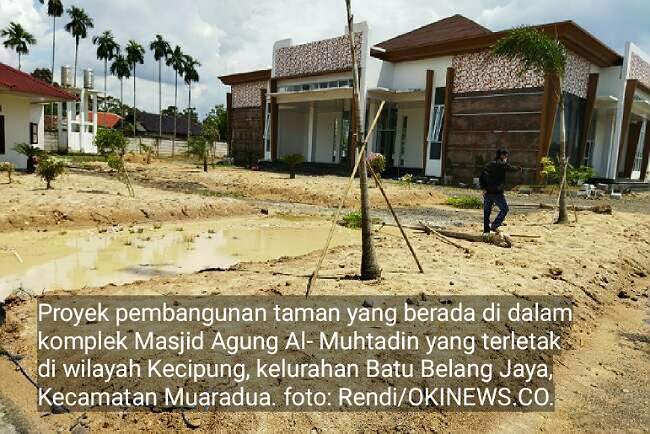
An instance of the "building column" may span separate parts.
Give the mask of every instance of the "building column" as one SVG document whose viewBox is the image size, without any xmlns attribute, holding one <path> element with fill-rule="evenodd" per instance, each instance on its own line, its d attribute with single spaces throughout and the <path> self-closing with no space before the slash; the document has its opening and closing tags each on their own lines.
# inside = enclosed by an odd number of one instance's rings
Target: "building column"
<svg viewBox="0 0 650 434">
<path fill-rule="evenodd" d="M 650 126 L 647 120 L 643 120 L 646 126 L 645 131 L 643 154 L 643 158 L 642 161 L 640 179 L 641 181 L 645 181 L 648 168 L 648 164 L 650 155 Z"/>
<path fill-rule="evenodd" d="M 80 119 L 79 147 L 81 152 L 86 152 L 85 139 L 86 128 L 87 106 L 87 99 L 86 90 L 82 88 L 79 105 Z"/>
<path fill-rule="evenodd" d="M 445 106 L 443 125 L 443 137 L 441 153 L 441 177 L 444 182 L 444 177 L 447 175 L 446 170 L 448 141 L 450 131 L 452 111 L 452 100 L 454 84 L 455 71 L 453 67 L 448 67 L 446 77 Z"/>
<path fill-rule="evenodd" d="M 624 148 L 628 134 L 631 117 L 631 109 L 637 85 L 637 80 L 628 79 L 625 83 L 625 87 L 623 99 L 617 106 L 617 115 L 620 110 L 621 121 L 615 130 L 615 140 L 612 145 L 608 167 L 609 173 L 609 178 L 616 179 L 618 175 L 619 159 L 623 154 Z"/>
<path fill-rule="evenodd" d="M 97 112 L 98 108 L 97 99 L 97 95 L 93 94 L 92 98 L 92 102 L 93 122 L 93 134 L 97 134 L 98 126 L 98 116 Z"/>
<path fill-rule="evenodd" d="M 376 101 L 373 100 L 368 102 L 368 120 L 370 121 L 374 120 L 378 109 L 378 105 Z M 376 128 L 368 135 L 368 152 L 378 152 L 378 149 L 376 149 L 376 143 L 375 139 L 376 133 Z M 370 125 L 367 126 L 370 128 Z"/>
<path fill-rule="evenodd" d="M 315 111 L 314 102 L 311 102 L 309 107 L 308 126 L 307 157 L 306 155 L 305 161 L 311 163 L 312 161 L 313 146 L 314 146 L 313 142 L 315 115 Z"/>
<path fill-rule="evenodd" d="M 73 106 L 76 105 L 76 102 L 68 101 L 66 103 L 67 125 L 67 131 L 66 150 L 69 151 L 73 135 L 72 128 L 72 120 Z"/>
<path fill-rule="evenodd" d="M 63 103 L 61 102 L 57 102 L 57 113 L 56 117 L 57 125 L 57 151 L 61 150 L 60 149 L 60 145 L 63 141 L 62 116 L 63 118 Z"/>
<path fill-rule="evenodd" d="M 278 153 L 278 118 L 279 120 L 278 111 L 279 109 L 276 97 L 272 96 L 270 100 L 271 118 L 271 161 L 277 161 Z M 271 94 L 277 93 L 277 79 L 271 79 L 270 86 L 270 90 Z"/>
<path fill-rule="evenodd" d="M 423 146 L 422 167 L 425 172 L 428 159 L 428 141 L 429 131 L 431 127 L 430 122 L 432 104 L 434 101 L 434 94 L 435 90 L 434 83 L 434 70 L 427 70 L 426 73 L 425 98 L 424 107 L 424 131 Z"/>
<path fill-rule="evenodd" d="M 630 124 L 627 141 L 627 148 L 626 157 L 624 162 L 623 175 L 624 178 L 631 178 L 631 175 L 634 165 L 637 149 L 642 131 L 643 126 L 644 125 L 640 123 Z"/>
<path fill-rule="evenodd" d="M 226 95 L 227 124 L 226 140 L 227 144 L 227 156 L 232 158 L 232 113 L 232 93 L 228 92 Z"/>
<path fill-rule="evenodd" d="M 579 141 L 578 154 L 577 156 L 578 160 L 578 165 L 580 166 L 585 157 L 586 143 L 590 135 L 593 120 L 593 116 L 599 78 L 599 73 L 593 73 L 589 75 L 587 91 L 587 96 L 584 122 Z"/>
</svg>

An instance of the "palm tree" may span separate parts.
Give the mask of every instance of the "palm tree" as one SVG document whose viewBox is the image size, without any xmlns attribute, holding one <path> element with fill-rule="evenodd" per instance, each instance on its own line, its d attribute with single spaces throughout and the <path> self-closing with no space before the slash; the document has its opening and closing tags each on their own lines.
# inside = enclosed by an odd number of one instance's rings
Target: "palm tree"
<svg viewBox="0 0 650 434">
<path fill-rule="evenodd" d="M 174 120 L 173 134 L 172 145 L 172 157 L 175 153 L 175 145 L 177 126 L 178 97 L 178 77 L 183 74 L 185 66 L 185 56 L 179 46 L 176 46 L 172 52 L 169 55 L 166 62 L 168 66 L 170 66 L 174 69 L 175 73 L 175 87 Z"/>
<path fill-rule="evenodd" d="M 566 201 L 567 171 L 568 162 L 566 152 L 566 132 L 564 98 L 562 90 L 562 85 L 566 64 L 566 50 L 562 43 L 537 30 L 522 27 L 511 30 L 505 37 L 498 41 L 492 51 L 496 55 L 516 60 L 521 63 L 521 74 L 530 71 L 542 75 L 546 78 L 546 82 L 553 86 L 553 90 L 559 103 L 560 117 L 560 144 L 559 161 L 562 171 L 562 177 L 559 196 L 559 210 L 557 223 L 568 223 L 568 217 Z"/>
<path fill-rule="evenodd" d="M 377 260 L 372 236 L 372 224 L 369 211 L 369 200 L 366 161 L 366 152 L 360 158 L 359 174 L 360 184 L 361 225 L 362 233 L 362 247 L 361 280 L 371 280 L 380 278 L 382 271 Z M 348 27 L 352 59 L 354 111 L 352 114 L 354 135 L 352 136 L 353 146 L 360 150 L 362 146 L 363 138 L 363 134 L 360 109 L 360 90 L 358 60 L 354 49 L 353 30 L 353 16 L 351 10 L 351 0 L 346 0 L 347 12 L 347 23 Z"/>
<path fill-rule="evenodd" d="M 162 137 L 162 67 L 163 59 L 166 61 L 172 50 L 170 44 L 166 41 L 163 38 L 159 33 L 155 38 L 150 44 L 150 50 L 153 51 L 155 60 L 159 63 L 159 125 L 159 138 Z"/>
<path fill-rule="evenodd" d="M 133 74 L 133 133 L 135 138 L 136 132 L 136 120 L 137 116 L 136 95 L 136 64 L 144 64 L 144 55 L 145 51 L 143 47 L 138 42 L 134 40 L 130 40 L 126 48 L 127 57 L 127 61 L 132 68 Z"/>
<path fill-rule="evenodd" d="M 131 71 L 130 69 L 130 65 L 126 58 L 122 55 L 118 53 L 115 57 L 112 64 L 110 68 L 111 74 L 115 75 L 120 81 L 120 101 L 122 122 L 122 129 L 124 129 L 125 120 L 124 115 L 123 93 L 123 89 L 124 79 L 130 78 Z"/>
<path fill-rule="evenodd" d="M 47 9 L 47 14 L 53 18 L 53 32 L 52 55 L 52 81 L 54 81 L 55 67 L 55 59 L 56 37 L 56 19 L 62 16 L 64 12 L 64 8 L 61 0 L 48 0 Z M 45 3 L 45 0 L 40 0 L 41 5 Z"/>
<path fill-rule="evenodd" d="M 186 54 L 185 58 L 184 73 L 184 78 L 185 82 L 188 86 L 189 90 L 188 101 L 188 115 L 187 136 L 188 142 L 191 135 L 191 126 L 192 104 L 191 106 L 192 84 L 194 82 L 198 82 L 200 78 L 196 68 L 201 66 L 201 63 L 190 56 Z"/>
<path fill-rule="evenodd" d="M 89 28 L 94 28 L 94 20 L 87 15 L 84 9 L 73 6 L 67 10 L 67 12 L 71 21 L 64 26 L 65 30 L 71 34 L 75 39 L 75 50 L 74 73 L 73 86 L 76 88 L 78 55 L 78 51 L 80 39 L 85 39 L 87 36 L 87 32 Z"/>
<path fill-rule="evenodd" d="M 118 54 L 120 50 L 120 46 L 115 40 L 112 31 L 108 30 L 99 35 L 93 37 L 92 41 L 97 47 L 96 55 L 98 59 L 104 61 L 104 108 L 106 111 L 107 103 L 107 87 L 108 65 L 108 61 L 112 61 Z"/>
<path fill-rule="evenodd" d="M 36 40 L 33 35 L 26 31 L 19 23 L 11 22 L 8 27 L 0 31 L 0 35 L 6 39 L 3 44 L 5 48 L 10 48 L 16 51 L 18 55 L 18 69 L 21 70 L 21 56 L 29 54 L 29 46 L 36 44 Z"/>
</svg>

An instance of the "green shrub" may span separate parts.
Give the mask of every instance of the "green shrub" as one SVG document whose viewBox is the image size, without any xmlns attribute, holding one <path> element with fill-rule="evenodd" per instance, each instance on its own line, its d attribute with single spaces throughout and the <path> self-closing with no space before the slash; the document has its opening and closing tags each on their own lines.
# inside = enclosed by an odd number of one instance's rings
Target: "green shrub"
<svg viewBox="0 0 650 434">
<path fill-rule="evenodd" d="M 367 162 L 379 179 L 381 177 L 382 173 L 386 170 L 386 160 L 384 156 L 380 153 L 370 153 L 367 157 Z"/>
<path fill-rule="evenodd" d="M 483 201 L 479 197 L 471 196 L 461 196 L 459 197 L 451 197 L 447 199 L 446 204 L 456 208 L 465 209 L 481 209 L 483 206 Z"/>
<path fill-rule="evenodd" d="M 342 218 L 342 225 L 348 228 L 355 229 L 361 228 L 362 222 L 362 216 L 360 211 L 355 211 L 347 214 Z"/>
<path fill-rule="evenodd" d="M 300 154 L 291 154 L 283 156 L 282 161 L 288 165 L 290 173 L 290 179 L 295 179 L 295 171 L 296 167 L 304 162 L 304 157 Z"/>
<path fill-rule="evenodd" d="M 593 177 L 594 171 L 592 167 L 586 166 L 581 166 L 576 168 L 569 166 L 567 170 L 567 182 L 571 185 L 577 185 L 579 181 L 585 182 L 589 179 Z"/>
<path fill-rule="evenodd" d="M 99 152 L 106 160 L 109 166 L 121 174 L 130 196 L 134 198 L 135 194 L 126 168 L 125 160 L 125 156 L 128 146 L 128 141 L 119 130 L 101 128 L 98 132 L 95 138 L 95 143 Z"/>
<path fill-rule="evenodd" d="M 413 175 L 409 173 L 407 173 L 399 179 L 400 184 L 410 186 L 413 182 Z"/>
<path fill-rule="evenodd" d="M 9 162 L 0 162 L 0 172 L 6 172 L 8 177 L 8 181 L 10 185 L 12 182 L 12 175 L 15 170 L 15 166 L 13 163 Z"/>
<path fill-rule="evenodd" d="M 35 157 L 41 156 L 44 152 L 39 148 L 35 146 L 25 143 L 20 143 L 15 146 L 14 149 L 17 153 L 24 155 L 27 159 L 27 173 L 34 173 L 35 169 L 35 165 L 34 163 Z"/>
<path fill-rule="evenodd" d="M 65 161 L 61 159 L 56 157 L 48 156 L 47 158 L 42 158 L 37 166 L 36 171 L 46 183 L 46 188 L 51 190 L 51 182 L 55 180 L 59 176 L 66 172 L 66 165 Z"/>
<path fill-rule="evenodd" d="M 559 173 L 557 168 L 555 164 L 550 157 L 543 157 L 541 161 L 541 169 L 540 173 L 543 177 L 546 183 L 558 183 L 559 181 L 558 173 Z"/>
</svg>

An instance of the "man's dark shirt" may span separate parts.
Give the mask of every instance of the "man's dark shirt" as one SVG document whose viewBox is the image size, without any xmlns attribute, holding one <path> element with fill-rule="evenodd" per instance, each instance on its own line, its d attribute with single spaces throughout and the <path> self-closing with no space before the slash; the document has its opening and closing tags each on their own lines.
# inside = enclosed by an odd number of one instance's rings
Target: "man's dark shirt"
<svg viewBox="0 0 650 434">
<path fill-rule="evenodd" d="M 509 172 L 520 171 L 519 167 L 510 165 L 509 163 L 499 159 L 497 159 L 487 164 L 483 170 L 482 176 L 485 183 L 484 188 L 488 194 L 500 194 L 504 193 L 506 181 L 506 173 Z"/>
</svg>

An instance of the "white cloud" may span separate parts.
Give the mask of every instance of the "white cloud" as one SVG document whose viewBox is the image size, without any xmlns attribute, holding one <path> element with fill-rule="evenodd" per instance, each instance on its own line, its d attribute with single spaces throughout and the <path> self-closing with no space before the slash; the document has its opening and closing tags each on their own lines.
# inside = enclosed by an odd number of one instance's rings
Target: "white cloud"
<svg viewBox="0 0 650 434">
<path fill-rule="evenodd" d="M 345 5 L 343 0 L 314 1 L 296 0 L 257 1 L 249 0 L 111 0 L 76 0 L 75 4 L 86 9 L 96 22 L 90 36 L 107 29 L 112 30 L 122 45 L 134 38 L 146 47 L 157 33 L 201 61 L 200 74 L 202 82 L 193 90 L 193 103 L 205 114 L 212 106 L 225 102 L 225 88 L 217 79 L 218 75 L 270 67 L 272 42 L 289 37 L 298 43 L 342 34 L 345 23 Z M 377 42 L 456 13 L 462 14 L 493 30 L 499 30 L 520 24 L 532 24 L 571 19 L 620 52 L 626 40 L 636 41 L 646 52 L 650 52 L 650 31 L 647 25 L 650 14 L 650 4 L 645 0 L 546 0 L 535 2 L 527 0 L 432 0 L 353 0 L 356 21 L 369 21 L 372 43 Z M 46 9 L 37 0 L 0 0 L 0 26 L 5 27 L 9 21 L 18 21 L 37 37 L 38 43 L 24 60 L 24 70 L 50 66 L 51 59 L 51 20 L 46 14 Z M 148 52 L 145 65 L 138 68 L 138 106 L 151 111 L 158 111 L 157 66 Z M 61 64 L 72 64 L 74 60 L 74 40 L 62 28 L 66 18 L 57 20 L 57 71 Z M 92 67 L 96 73 L 96 86 L 103 89 L 103 65 L 95 57 L 90 37 L 80 43 L 79 68 Z M 164 66 L 163 107 L 174 103 L 174 73 Z M 0 61 L 15 65 L 16 59 L 13 53 L 0 47 Z M 179 80 L 179 107 L 187 105 L 187 87 Z M 109 91 L 113 96 L 119 96 L 119 82 L 111 77 Z M 132 80 L 124 88 L 126 101 L 132 101 Z M 66 7 L 72 4 L 70 0 L 63 0 Z"/>
</svg>

